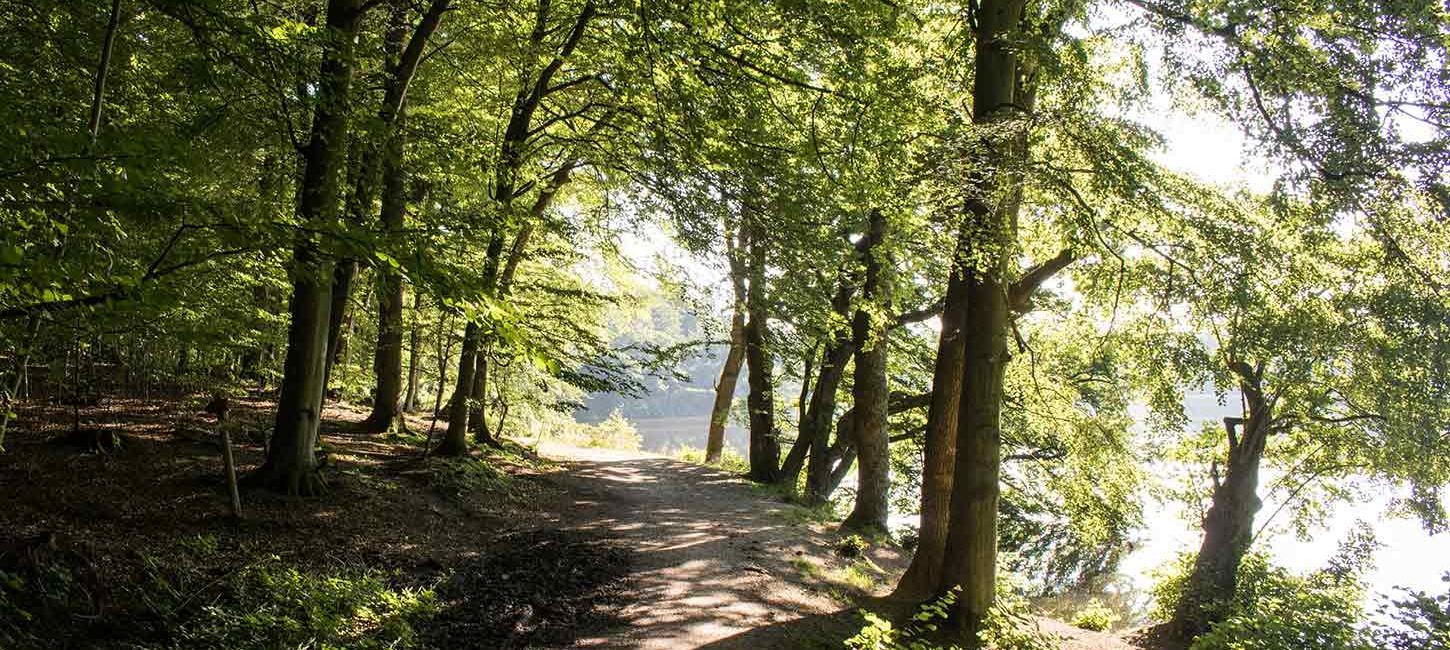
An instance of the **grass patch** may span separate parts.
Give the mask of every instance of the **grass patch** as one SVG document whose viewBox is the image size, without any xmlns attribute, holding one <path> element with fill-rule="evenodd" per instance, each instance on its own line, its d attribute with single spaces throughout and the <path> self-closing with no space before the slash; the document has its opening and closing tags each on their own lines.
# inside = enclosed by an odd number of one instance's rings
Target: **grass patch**
<svg viewBox="0 0 1450 650">
<path fill-rule="evenodd" d="M 264 648 L 297 647 L 336 648 L 415 648 L 418 637 L 413 625 L 437 613 L 438 607 L 432 588 L 395 588 L 389 585 L 388 576 L 376 571 L 346 570 L 324 573 L 302 572 L 273 556 L 247 566 L 230 580 L 224 598 L 206 605 L 175 628 L 177 646 L 192 648 Z M 165 619 L 185 610 L 188 596 L 157 576 L 154 584 L 163 596 L 152 603 L 162 608 Z"/>
<path fill-rule="evenodd" d="M 717 467 L 730 473 L 742 475 L 747 474 L 749 470 L 748 460 L 732 449 L 728 448 L 723 449 L 721 457 L 716 463 L 707 463 L 705 459 L 705 450 L 686 445 L 677 449 L 671 454 L 675 459 L 695 464 Z"/>
<path fill-rule="evenodd" d="M 448 458 L 435 457 L 428 460 L 429 478 L 429 487 L 439 493 L 449 496 L 459 498 L 471 493 L 482 492 L 497 493 L 514 496 L 517 490 L 513 476 L 486 460 L 470 457 Z"/>
<path fill-rule="evenodd" d="M 878 579 L 886 573 L 871 560 L 863 557 L 839 566 L 821 562 L 805 557 L 794 557 L 790 562 L 811 587 L 838 602 L 847 605 L 852 604 L 862 597 L 872 595 L 879 586 Z"/>
<path fill-rule="evenodd" d="M 607 419 L 596 424 L 573 423 L 563 427 L 552 437 L 566 444 L 578 447 L 614 449 L 628 451 L 639 451 L 642 440 L 634 426 L 616 408 Z"/>
</svg>

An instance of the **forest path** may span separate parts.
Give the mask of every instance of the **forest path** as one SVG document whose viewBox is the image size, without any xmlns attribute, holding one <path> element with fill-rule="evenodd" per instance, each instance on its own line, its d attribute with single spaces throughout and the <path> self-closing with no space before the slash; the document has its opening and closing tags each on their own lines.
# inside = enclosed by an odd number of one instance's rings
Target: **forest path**
<svg viewBox="0 0 1450 650">
<path fill-rule="evenodd" d="M 782 502 L 728 472 L 645 453 L 569 447 L 544 443 L 540 453 L 565 465 L 558 477 L 574 501 L 563 511 L 561 525 L 626 545 L 635 553 L 630 596 L 621 613 L 627 625 L 579 641 L 578 648 L 808 648 L 828 630 L 839 632 L 842 624 L 854 619 L 838 602 L 808 589 L 795 558 L 828 559 L 836 535 L 802 518 L 798 507 Z"/>
</svg>

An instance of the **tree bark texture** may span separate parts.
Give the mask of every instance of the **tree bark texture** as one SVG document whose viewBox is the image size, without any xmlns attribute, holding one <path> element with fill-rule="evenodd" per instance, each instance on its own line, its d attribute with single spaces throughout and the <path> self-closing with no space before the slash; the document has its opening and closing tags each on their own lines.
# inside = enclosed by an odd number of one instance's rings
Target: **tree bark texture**
<svg viewBox="0 0 1450 650">
<path fill-rule="evenodd" d="M 855 350 L 853 384 L 852 388 L 855 414 L 852 434 L 857 446 L 858 486 L 854 508 L 843 523 L 844 528 L 883 534 L 888 528 L 890 481 L 890 461 L 887 425 L 889 390 L 887 374 L 887 338 L 890 309 L 890 271 L 892 263 L 884 247 L 888 224 L 880 210 L 872 212 L 863 248 L 865 275 L 861 293 L 863 303 L 854 314 L 852 329 Z"/>
<path fill-rule="evenodd" d="M 403 41 L 407 31 L 407 5 L 401 2 L 396 5 L 388 39 L 390 43 L 390 73 L 378 119 L 383 126 L 382 191 L 379 219 L 385 241 L 397 243 L 403 239 L 406 205 L 404 154 L 405 140 L 403 129 L 408 88 L 422 58 L 424 48 L 441 21 L 448 6 L 446 0 L 433 0 L 404 46 Z M 372 412 L 362 425 L 365 431 L 383 431 L 400 421 L 400 401 L 402 394 L 403 285 L 400 269 L 391 264 L 379 266 L 380 279 L 378 335 L 374 359 L 376 384 Z"/>
<path fill-rule="evenodd" d="M 317 252 L 316 243 L 307 234 L 299 234 L 293 261 L 293 293 L 288 305 L 292 317 L 288 333 L 288 347 L 275 427 L 264 463 L 249 479 L 261 487 L 288 494 L 304 495 L 317 493 L 323 488 L 314 451 L 320 421 L 331 292 L 331 265 Z M 327 39 L 320 67 L 318 103 L 314 111 L 310 140 L 304 151 L 304 168 L 298 212 L 301 221 L 320 230 L 331 226 L 336 220 L 339 173 L 343 165 L 355 39 L 361 23 L 362 13 L 359 0 L 329 0 L 326 19 Z"/>
<path fill-rule="evenodd" d="M 747 402 L 749 413 L 749 478 L 757 482 L 772 483 L 776 481 L 779 469 L 779 444 L 774 429 L 773 364 L 768 344 L 768 307 L 765 282 L 766 244 L 754 228 L 748 226 L 746 245 L 749 261 L 749 285 L 747 295 L 747 321 L 744 330 L 749 391 Z"/>
</svg>

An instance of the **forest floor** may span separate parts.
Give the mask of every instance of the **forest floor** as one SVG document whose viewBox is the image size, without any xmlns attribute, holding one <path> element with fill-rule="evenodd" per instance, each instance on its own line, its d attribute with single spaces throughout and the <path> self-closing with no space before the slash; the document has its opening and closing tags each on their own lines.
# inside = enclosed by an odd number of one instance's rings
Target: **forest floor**
<svg viewBox="0 0 1450 650">
<path fill-rule="evenodd" d="M 461 460 L 422 459 L 420 435 L 386 436 L 351 432 L 365 411 L 329 405 L 323 416 L 328 495 L 306 501 L 245 492 L 242 521 L 229 518 L 216 427 L 194 400 L 113 400 L 76 412 L 55 405 L 23 408 L 0 458 L 0 647 L 294 647 L 311 638 L 342 647 L 388 647 L 395 643 L 448 648 L 835 648 L 863 625 L 857 602 L 876 609 L 909 556 L 889 544 L 875 544 L 855 558 L 837 553 L 842 537 L 823 516 L 723 471 L 644 453 L 570 447 L 545 441 Z M 272 404 L 254 399 L 236 404 L 230 426 L 242 472 L 260 463 Z M 1070 650 L 1120 650 L 1133 647 L 1110 635 L 1096 635 L 1044 620 Z M 122 436 L 119 448 L 98 452 L 90 443 Z M 427 432 L 431 420 L 413 417 L 410 429 Z"/>
</svg>

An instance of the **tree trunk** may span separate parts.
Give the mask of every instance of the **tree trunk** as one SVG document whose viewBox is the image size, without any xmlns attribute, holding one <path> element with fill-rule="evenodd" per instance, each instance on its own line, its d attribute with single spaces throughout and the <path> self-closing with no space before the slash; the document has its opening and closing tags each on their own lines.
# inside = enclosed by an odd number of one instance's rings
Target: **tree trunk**
<svg viewBox="0 0 1450 650">
<path fill-rule="evenodd" d="M 451 316 L 444 314 L 439 324 L 436 344 L 437 348 L 438 379 L 435 389 L 435 397 L 432 412 L 435 423 L 439 414 L 442 401 L 443 391 L 448 382 L 447 373 L 449 357 L 451 356 Z"/>
<path fill-rule="evenodd" d="M 800 438 L 810 441 L 805 500 L 810 505 L 826 504 L 833 490 L 830 439 L 837 402 L 837 393 L 847 364 L 854 352 L 849 330 L 842 330 L 835 333 L 823 356 L 821 366 L 806 414 L 801 423 Z M 832 300 L 833 311 L 844 318 L 848 314 L 853 291 L 851 283 L 844 275 Z M 837 436 L 849 436 L 850 432 L 837 428 Z"/>
<path fill-rule="evenodd" d="M 776 481 L 779 469 L 779 445 L 774 429 L 773 366 L 772 356 L 768 348 L 768 308 L 765 293 L 765 244 L 757 231 L 748 233 L 747 245 L 750 261 L 750 280 L 747 296 L 747 320 L 744 331 L 748 367 L 749 451 L 749 478 L 757 482 L 772 483 Z"/>
<path fill-rule="evenodd" d="M 862 290 L 863 307 L 856 310 L 852 325 L 855 351 L 853 385 L 854 410 L 853 435 L 857 448 L 858 486 L 854 509 L 842 524 L 844 528 L 884 534 L 888 529 L 890 478 L 889 442 L 887 432 L 889 389 L 887 375 L 887 337 L 889 323 L 890 285 L 889 270 L 893 264 L 883 247 L 887 226 L 884 215 L 878 210 L 872 212 L 863 250 L 866 272 Z"/>
<path fill-rule="evenodd" d="M 94 82 L 92 102 L 88 123 L 88 130 L 92 143 L 96 140 L 101 122 L 105 87 L 113 51 L 115 39 L 118 29 L 121 10 L 121 0 L 112 0 L 108 23 L 104 37 Z"/>
<path fill-rule="evenodd" d="M 985 260 L 966 273 L 966 321 L 963 329 L 964 367 L 957 433 L 957 452 L 943 576 L 961 589 L 952 618 L 956 627 L 974 640 L 995 600 L 998 508 L 1001 458 L 1001 408 L 1006 365 L 1010 358 L 1007 347 L 1011 318 L 1006 277 L 1016 239 L 1017 215 L 1021 192 L 1021 165 L 1027 154 L 1022 114 L 1032 110 L 1031 74 L 1019 74 L 1018 50 L 1015 41 L 1026 0 L 992 0 L 983 3 L 978 14 L 975 86 L 973 91 L 974 121 L 997 131 L 985 148 L 988 163 L 969 189 L 966 223 L 973 229 L 974 240 L 984 245 Z"/>
<path fill-rule="evenodd" d="M 405 397 L 403 403 L 403 412 L 408 413 L 417 411 L 417 400 L 419 392 L 421 328 L 420 314 L 422 306 L 422 293 L 414 288 L 413 315 L 414 322 L 410 330 L 409 341 L 409 366 Z"/>
<path fill-rule="evenodd" d="M 337 261 L 334 267 L 331 288 L 327 340 L 327 351 L 324 363 L 324 394 L 329 384 L 333 367 L 341 358 L 344 352 L 342 329 L 344 318 L 348 311 L 348 305 L 358 264 L 349 257 Z"/>
<path fill-rule="evenodd" d="M 737 233 L 731 233 L 727 223 L 725 235 L 730 276 L 734 299 L 730 335 L 730 346 L 717 383 L 715 400 L 712 409 L 707 437 L 705 462 L 718 464 L 723 453 L 725 430 L 741 367 L 745 357 L 746 283 L 745 263 L 741 258 L 742 252 L 736 242 Z"/>
<path fill-rule="evenodd" d="M 947 285 L 933 379 L 933 387 L 925 432 L 919 532 L 917 547 L 910 563 L 893 594 L 897 598 L 919 603 L 944 593 L 946 581 L 942 572 L 950 514 L 950 506 L 957 450 L 956 434 L 963 376 L 965 351 L 962 329 L 967 309 L 963 263 L 967 252 L 967 236 L 964 228 L 960 234 Z"/>
<path fill-rule="evenodd" d="M 469 413 L 470 393 L 473 385 L 479 346 L 480 328 L 477 323 L 469 322 L 466 328 L 458 367 L 459 371 L 458 378 L 453 398 L 450 403 L 449 424 L 444 436 L 434 453 L 444 456 L 459 456 L 468 454 L 467 428 Z"/>
<path fill-rule="evenodd" d="M 372 414 L 361 424 L 364 431 L 378 432 L 387 430 L 398 419 L 400 398 L 402 393 L 403 284 L 399 269 L 390 265 L 380 265 L 378 334 L 374 360 L 376 384 Z M 383 187 L 380 219 L 386 240 L 397 241 L 404 226 L 405 195 L 402 159 L 404 151 L 403 137 L 400 129 L 393 128 L 390 133 L 383 158 Z"/>
<path fill-rule="evenodd" d="M 803 364 L 801 376 L 801 385 L 797 400 L 798 434 L 781 464 L 781 470 L 777 478 L 777 483 L 791 493 L 794 493 L 799 483 L 800 475 L 805 465 L 807 456 L 813 447 L 813 440 L 804 434 L 804 424 L 810 397 L 816 351 L 819 346 L 813 343 Z"/>
<path fill-rule="evenodd" d="M 264 463 L 249 479 L 258 486 L 287 494 L 304 495 L 315 494 L 323 488 L 314 453 L 320 419 L 331 293 L 331 266 L 316 250 L 316 241 L 301 233 L 294 249 L 293 292 L 289 305 L 291 315 L 287 353 L 275 427 Z M 329 0 L 326 21 L 328 35 L 320 68 L 317 103 L 314 113 L 310 140 L 304 152 L 304 170 L 298 211 L 300 222 L 322 231 L 336 222 L 338 175 L 343 162 L 348 116 L 348 101 L 353 65 L 354 42 L 360 26 L 362 13 L 359 0 Z"/>
<path fill-rule="evenodd" d="M 738 379 L 745 355 L 745 316 L 743 307 L 737 303 L 731 318 L 731 330 L 729 347 L 716 388 L 715 398 L 711 413 L 706 444 L 705 463 L 719 463 L 723 453 L 726 426 Z"/>
<path fill-rule="evenodd" d="M 487 349 L 481 349 L 477 357 L 475 374 L 469 420 L 469 429 L 477 443 L 498 447 L 499 443 L 490 429 L 486 417 L 486 408 L 490 366 Z M 481 347 L 487 346 L 485 342 Z"/>
<path fill-rule="evenodd" d="M 969 273 L 968 278 L 968 316 L 964 330 L 965 364 L 959 410 L 957 453 L 951 502 L 951 520 L 948 532 L 943 574 L 951 584 L 961 586 L 957 607 L 958 625 L 969 634 L 976 634 L 994 601 L 995 591 L 1000 462 L 1000 413 L 1006 364 L 1008 360 L 1007 344 L 1008 320 L 1004 287 L 997 281 L 998 273 Z"/>
<path fill-rule="evenodd" d="M 402 125 L 405 115 L 407 90 L 422 58 L 424 48 L 448 7 L 447 0 L 433 0 L 405 47 L 403 42 L 407 32 L 407 4 L 396 3 L 388 35 L 390 54 L 390 73 L 379 118 L 384 127 L 383 138 L 382 173 L 383 191 L 379 218 L 386 242 L 399 242 L 402 238 L 406 208 L 404 159 L 405 141 Z M 379 265 L 380 281 L 378 337 L 374 361 L 376 384 L 372 413 L 363 424 L 364 431 L 384 431 L 400 418 L 400 400 L 402 393 L 402 315 L 403 289 L 401 276 L 397 265 Z"/>
<path fill-rule="evenodd" d="M 1204 537 L 1192 570 L 1168 627 L 1179 639 L 1190 640 L 1207 631 L 1212 624 L 1222 620 L 1228 604 L 1235 595 L 1238 568 L 1252 541 L 1254 517 L 1262 504 L 1257 494 L 1260 465 L 1272 423 L 1272 405 L 1261 390 L 1261 372 L 1241 363 L 1235 363 L 1246 408 L 1243 418 L 1225 418 L 1225 426 L 1229 444 L 1229 452 L 1225 475 L 1221 483 L 1214 472 L 1215 486 L 1210 507 L 1203 522 Z M 1234 433 L 1237 425 L 1242 425 L 1242 439 Z"/>
</svg>

